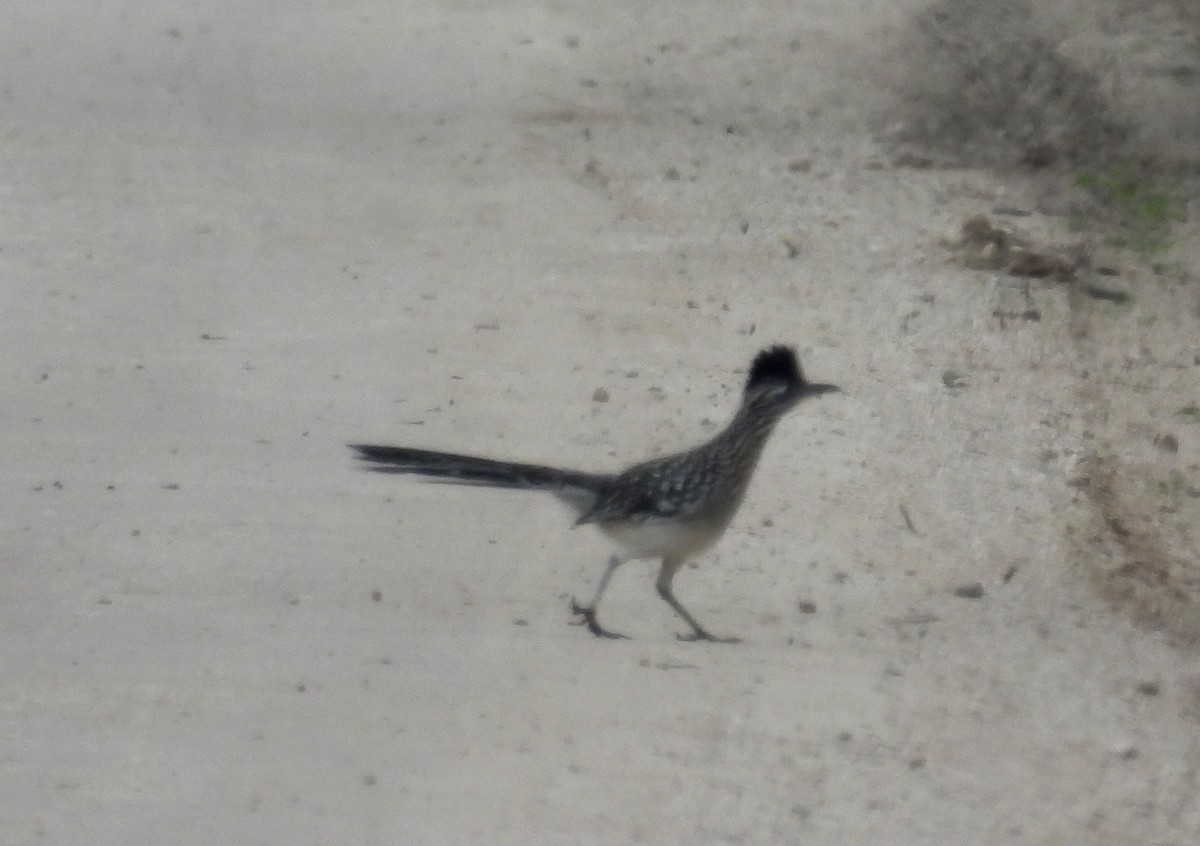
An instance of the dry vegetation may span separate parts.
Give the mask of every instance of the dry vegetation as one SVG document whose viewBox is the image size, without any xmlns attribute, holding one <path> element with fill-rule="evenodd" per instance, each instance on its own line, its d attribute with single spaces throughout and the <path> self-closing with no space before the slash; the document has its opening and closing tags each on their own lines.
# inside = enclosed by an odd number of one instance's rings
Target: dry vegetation
<svg viewBox="0 0 1200 846">
<path fill-rule="evenodd" d="M 1194 86 L 1200 79 L 1200 8 L 1194 3 L 1139 4 L 1106 0 L 1083 8 L 1098 23 L 1090 55 L 1111 57 L 1083 65 L 1061 48 L 1073 35 L 1023 0 L 939 0 L 911 20 L 890 59 L 898 69 L 897 106 L 885 116 L 890 138 L 903 150 L 922 154 L 947 167 L 992 167 L 1032 185 L 1031 193 L 1042 198 L 1035 230 L 1073 234 L 1076 246 L 1068 253 L 1031 242 L 980 217 L 967 222 L 957 256 L 968 268 L 1022 274 L 1018 265 L 1047 257 L 1061 271 L 1042 275 L 1071 285 L 1071 323 L 1060 327 L 1079 379 L 1076 394 L 1089 453 L 1076 477 L 1063 480 L 1078 490 L 1087 515 L 1066 528 L 1078 562 L 1117 608 L 1192 642 L 1200 637 L 1200 558 L 1194 530 L 1200 519 L 1200 291 L 1195 272 L 1200 252 L 1186 213 L 1195 204 L 1200 166 L 1200 128 Z M 1106 258 L 1104 271 L 1120 275 L 1119 287 L 1128 293 L 1120 303 L 1081 293 L 1110 290 L 1112 280 L 1095 277 L 1095 250 L 1118 255 L 1119 270 Z"/>
<path fill-rule="evenodd" d="M 935 153 L 945 162 L 960 165 L 1003 166 L 1021 162 L 1036 167 L 1059 163 L 1073 165 L 1102 162 L 1118 154 L 1129 135 L 1129 128 L 1116 118 L 1100 92 L 1098 76 L 1071 63 L 1042 33 L 1029 3 L 1022 0 L 995 3 L 972 0 L 940 0 L 914 17 L 896 52 L 904 116 L 896 139 Z"/>
</svg>

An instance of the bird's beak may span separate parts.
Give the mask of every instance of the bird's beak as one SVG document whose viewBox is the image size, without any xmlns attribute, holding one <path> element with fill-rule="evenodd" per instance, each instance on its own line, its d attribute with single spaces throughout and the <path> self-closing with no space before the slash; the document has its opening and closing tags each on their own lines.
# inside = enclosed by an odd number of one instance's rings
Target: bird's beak
<svg viewBox="0 0 1200 846">
<path fill-rule="evenodd" d="M 841 389 L 837 385 L 822 383 L 810 383 L 803 386 L 801 393 L 801 398 L 805 398 L 822 395 L 828 393 L 840 393 Z"/>
</svg>

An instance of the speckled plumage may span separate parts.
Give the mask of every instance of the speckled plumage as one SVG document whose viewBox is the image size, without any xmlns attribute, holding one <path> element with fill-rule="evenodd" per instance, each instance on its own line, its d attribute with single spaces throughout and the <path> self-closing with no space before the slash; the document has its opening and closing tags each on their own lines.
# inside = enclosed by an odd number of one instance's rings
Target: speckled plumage
<svg viewBox="0 0 1200 846">
<path fill-rule="evenodd" d="M 740 506 L 761 453 L 778 420 L 802 399 L 838 389 L 832 385 L 806 383 L 793 349 L 778 345 L 761 351 L 751 365 L 739 409 L 726 428 L 706 443 L 681 453 L 641 462 L 616 475 L 599 474 L 450 453 L 396 447 L 354 445 L 361 458 L 377 463 L 379 472 L 418 474 L 445 482 L 498 487 L 544 490 L 554 493 L 580 512 L 576 525 L 594 523 L 617 543 L 619 550 L 610 560 L 592 602 L 587 607 L 572 605 L 594 634 L 615 637 L 596 621 L 596 608 L 614 570 L 626 561 L 641 558 L 662 558 L 657 591 L 693 629 L 692 638 L 716 640 L 703 629 L 675 598 L 670 584 L 674 574 L 689 558 L 717 541 Z"/>
<path fill-rule="evenodd" d="M 779 417 L 767 418 L 735 419 L 732 424 L 711 441 L 685 452 L 643 462 L 607 480 L 601 489 L 594 505 L 580 517 L 577 523 L 603 523 L 615 519 L 726 519 L 732 516 L 742 499 L 763 448 Z"/>
</svg>

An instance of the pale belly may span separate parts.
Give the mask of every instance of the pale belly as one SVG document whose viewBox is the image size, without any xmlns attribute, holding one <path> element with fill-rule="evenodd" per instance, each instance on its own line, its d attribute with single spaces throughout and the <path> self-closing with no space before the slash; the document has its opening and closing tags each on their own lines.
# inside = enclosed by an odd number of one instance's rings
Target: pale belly
<svg viewBox="0 0 1200 846">
<path fill-rule="evenodd" d="M 711 547 L 720 537 L 729 521 L 718 522 L 683 523 L 671 520 L 650 519 L 639 523 L 604 523 L 598 524 L 602 531 L 617 544 L 623 557 L 632 558 L 660 558 L 667 557 L 687 559 Z"/>
</svg>

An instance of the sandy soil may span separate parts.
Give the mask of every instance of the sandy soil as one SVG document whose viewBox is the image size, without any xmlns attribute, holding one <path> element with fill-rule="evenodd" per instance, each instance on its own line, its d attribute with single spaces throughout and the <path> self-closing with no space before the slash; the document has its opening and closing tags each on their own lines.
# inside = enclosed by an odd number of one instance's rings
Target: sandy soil
<svg viewBox="0 0 1200 846">
<path fill-rule="evenodd" d="M 14 843 L 420 843 L 1191 844 L 1200 830 L 1200 689 L 1194 536 L 1200 433 L 1186 408 L 1200 401 L 1193 224 L 1157 271 L 1137 256 L 1116 257 L 1125 306 L 1079 297 L 1073 288 L 966 268 L 946 245 L 967 216 L 1011 208 L 1034 213 L 1002 222 L 1045 242 L 1071 240 L 1034 174 L 901 165 L 876 131 L 892 79 L 876 48 L 920 5 L 890 2 L 441 3 L 89 5 L 18 1 L 3 11 L 0 281 L 4 382 L 0 682 L 0 841 Z M 606 598 L 605 621 L 635 638 L 605 643 L 570 625 L 569 596 L 591 591 L 608 550 L 548 498 L 426 485 L 358 472 L 343 444 L 368 439 L 608 469 L 701 440 L 732 412 L 746 362 L 763 344 L 796 343 L 811 377 L 841 383 L 847 395 L 806 405 L 779 428 L 742 512 L 719 547 L 677 578 L 677 593 L 713 631 L 743 637 L 738 647 L 682 643 L 644 563 L 623 569 Z"/>
</svg>

